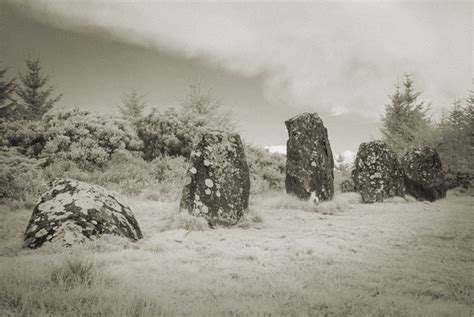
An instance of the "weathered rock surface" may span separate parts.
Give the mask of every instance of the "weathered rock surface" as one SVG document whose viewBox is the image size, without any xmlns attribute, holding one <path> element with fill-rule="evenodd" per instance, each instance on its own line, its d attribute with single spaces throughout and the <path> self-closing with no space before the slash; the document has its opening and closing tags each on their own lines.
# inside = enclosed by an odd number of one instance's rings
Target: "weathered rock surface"
<svg viewBox="0 0 474 317">
<path fill-rule="evenodd" d="M 340 188 L 342 193 L 350 192 L 354 192 L 355 190 L 354 182 L 352 180 L 346 179 L 340 183 Z"/>
<path fill-rule="evenodd" d="M 180 205 L 180 210 L 186 210 L 192 215 L 204 217 L 212 227 L 221 225 L 225 226 L 234 225 L 248 208 L 250 187 L 250 175 L 242 143 L 239 135 L 214 130 L 205 132 L 195 148 L 191 154 L 191 163 L 187 173 L 186 183 L 183 189 Z"/>
<path fill-rule="evenodd" d="M 304 113 L 285 121 L 288 132 L 289 138 L 287 142 L 287 156 L 285 185 L 287 194 L 292 194 L 301 199 L 308 199 L 313 195 L 319 200 L 331 200 L 334 193 L 334 162 L 327 131 L 322 121 L 317 113 Z"/>
<path fill-rule="evenodd" d="M 446 197 L 446 192 L 445 175 L 443 171 L 441 161 L 437 152 L 435 149 L 428 147 L 418 148 L 409 151 L 401 158 L 401 164 L 404 171 L 405 184 L 407 193 L 418 199 L 423 200 L 435 201 L 435 200 Z"/>
<path fill-rule="evenodd" d="M 51 188 L 43 194 L 33 211 L 24 236 L 25 246 L 32 248 L 40 247 L 46 242 L 58 242 L 63 245 L 68 246 L 90 240 L 94 240 L 100 236 L 107 234 L 122 236 L 134 241 L 142 238 L 142 233 L 134 216 L 129 207 L 115 195 L 102 187 L 68 179 L 61 179 L 53 182 Z"/>
<path fill-rule="evenodd" d="M 448 190 L 459 187 L 466 190 L 472 187 L 474 183 L 474 175 L 471 174 L 467 172 L 456 172 L 454 173 L 449 173 L 445 174 L 445 181 L 446 189 Z"/>
<path fill-rule="evenodd" d="M 404 196 L 405 190 L 403 176 L 403 172 L 398 161 L 395 153 L 382 141 L 374 141 L 370 142 L 365 142 L 360 145 L 357 154 L 352 175 L 356 191 L 360 193 L 362 197 L 362 201 L 366 203 L 382 202 L 386 198 L 397 196 Z"/>
</svg>

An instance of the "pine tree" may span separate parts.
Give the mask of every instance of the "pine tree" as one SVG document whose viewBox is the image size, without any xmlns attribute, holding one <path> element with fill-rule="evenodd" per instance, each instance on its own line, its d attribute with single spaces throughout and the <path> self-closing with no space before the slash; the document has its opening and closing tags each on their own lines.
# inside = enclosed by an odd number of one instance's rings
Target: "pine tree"
<svg viewBox="0 0 474 317">
<path fill-rule="evenodd" d="M 220 100 L 214 98 L 211 87 L 205 90 L 201 87 L 200 82 L 196 82 L 189 84 L 189 89 L 186 96 L 181 103 L 181 112 L 186 117 L 192 116 L 196 126 L 208 127 L 215 128 L 227 131 L 235 131 L 237 127 L 237 122 L 233 120 L 231 111 L 224 111 Z"/>
<path fill-rule="evenodd" d="M 454 101 L 452 109 L 443 117 L 439 125 L 439 129 L 441 137 L 437 149 L 442 160 L 443 166 L 446 171 L 455 173 L 460 172 L 468 172 L 472 173 L 474 170 L 474 162 L 472 158 L 474 154 L 474 94 L 472 91 L 469 96 L 465 101 L 459 100 Z"/>
<path fill-rule="evenodd" d="M 381 130 L 384 141 L 399 155 L 403 155 L 406 151 L 415 146 L 430 145 L 434 142 L 434 137 L 432 133 L 431 121 L 427 114 L 430 107 L 423 102 L 416 101 L 421 92 L 414 92 L 413 86 L 414 82 L 410 75 L 405 75 L 402 90 L 399 84 L 395 85 L 395 92 L 389 96 L 391 102 L 385 106 L 385 114 L 382 120 L 383 126 Z"/>
<path fill-rule="evenodd" d="M 3 79 L 7 71 L 6 67 L 0 71 L 0 118 L 13 117 L 14 113 L 15 101 L 13 98 L 13 94 L 15 89 L 15 78 L 8 81 L 3 80 Z"/>
<path fill-rule="evenodd" d="M 53 86 L 48 85 L 49 79 L 50 79 L 48 75 L 43 75 L 39 58 L 33 59 L 30 58 L 25 61 L 26 65 L 26 69 L 25 73 L 19 73 L 20 83 L 17 87 L 16 92 L 20 99 L 19 103 L 25 119 L 34 120 L 40 120 L 43 115 L 51 109 L 54 105 L 63 95 L 59 95 L 55 97 L 51 96 L 54 90 Z"/>
<path fill-rule="evenodd" d="M 132 90 L 131 93 L 126 93 L 123 95 L 122 102 L 123 106 L 119 106 L 120 111 L 123 116 L 129 119 L 138 119 L 143 117 L 143 113 L 147 103 L 143 100 L 144 96 L 138 94 L 136 90 Z"/>
</svg>

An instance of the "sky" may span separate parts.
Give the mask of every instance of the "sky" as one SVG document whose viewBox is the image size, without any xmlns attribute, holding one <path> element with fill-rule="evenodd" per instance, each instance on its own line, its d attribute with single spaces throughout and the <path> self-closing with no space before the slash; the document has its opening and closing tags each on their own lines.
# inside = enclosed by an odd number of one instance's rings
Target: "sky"
<svg viewBox="0 0 474 317">
<path fill-rule="evenodd" d="M 431 103 L 431 112 L 436 119 L 455 99 L 466 97 L 473 84 L 473 61 L 472 6 L 470 1 L 417 2 L 374 1 L 304 2 L 274 2 L 206 3 L 134 1 L 44 1 L 2 0 L 0 4 L 0 67 L 10 67 L 7 75 L 14 76 L 23 66 L 25 58 L 32 55 L 40 58 L 57 91 L 65 94 L 56 107 L 61 108 L 79 107 L 103 113 L 116 113 L 123 93 L 135 89 L 144 94 L 149 106 L 161 108 L 178 105 L 187 92 L 189 83 L 199 81 L 203 87 L 212 87 L 214 96 L 227 108 L 231 109 L 239 123 L 239 131 L 247 142 L 263 146 L 277 146 L 286 144 L 287 134 L 284 121 L 302 112 L 318 112 L 327 127 L 333 152 L 356 151 L 361 142 L 379 138 L 380 118 L 396 83 L 406 74 L 412 74 L 421 99 Z"/>
</svg>

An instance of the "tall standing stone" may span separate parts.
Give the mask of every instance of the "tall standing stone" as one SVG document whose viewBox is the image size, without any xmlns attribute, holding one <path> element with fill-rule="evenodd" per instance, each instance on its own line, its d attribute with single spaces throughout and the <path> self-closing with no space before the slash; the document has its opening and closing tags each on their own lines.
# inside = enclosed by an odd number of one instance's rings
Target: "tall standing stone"
<svg viewBox="0 0 474 317">
<path fill-rule="evenodd" d="M 134 241 L 142 238 L 142 234 L 136 219 L 128 206 L 115 194 L 101 187 L 69 179 L 60 179 L 53 182 L 51 188 L 41 196 L 40 200 L 34 209 L 25 233 L 25 246 L 32 248 L 40 247 L 46 242 L 57 242 L 63 245 L 68 246 L 90 240 L 94 240 L 103 235 L 107 234 L 121 236 Z"/>
<path fill-rule="evenodd" d="M 414 197 L 421 200 L 435 201 L 435 200 L 446 197 L 445 175 L 443 171 L 441 161 L 436 150 L 429 147 L 422 148 L 417 148 L 409 151 L 402 157 L 401 164 L 405 174 L 405 184 L 407 192 Z"/>
<path fill-rule="evenodd" d="M 309 199 L 312 195 L 319 200 L 331 200 L 334 193 L 334 176 L 333 174 L 334 162 L 327 131 L 321 119 L 317 113 L 303 113 L 285 121 L 288 132 L 289 138 L 287 142 L 287 156 L 285 185 L 287 193 L 295 195 L 301 199 Z"/>
<path fill-rule="evenodd" d="M 382 141 L 373 141 L 363 143 L 359 146 L 352 175 L 356 191 L 361 194 L 363 202 L 368 203 L 381 202 L 386 198 L 397 196 L 404 196 L 405 190 L 404 186 L 403 173 L 395 153 Z"/>
<path fill-rule="evenodd" d="M 238 134 L 230 134 L 225 132 L 212 130 L 205 132 L 191 154 L 190 167 L 187 172 L 186 183 L 183 189 L 180 205 L 180 210 L 186 210 L 193 215 L 205 217 L 211 226 L 227 226 L 235 224 L 243 215 L 248 208 L 250 188 L 250 176 L 242 142 Z"/>
</svg>

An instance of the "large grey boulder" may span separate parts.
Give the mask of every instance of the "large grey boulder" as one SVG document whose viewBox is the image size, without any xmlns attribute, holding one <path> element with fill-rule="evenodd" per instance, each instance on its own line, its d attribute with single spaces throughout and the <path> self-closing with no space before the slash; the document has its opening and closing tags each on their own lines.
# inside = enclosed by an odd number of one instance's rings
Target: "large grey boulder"
<svg viewBox="0 0 474 317">
<path fill-rule="evenodd" d="M 404 196 L 405 190 L 403 176 L 403 172 L 398 161 L 395 153 L 382 141 L 372 141 L 363 143 L 359 147 L 352 173 L 352 177 L 355 186 L 355 190 L 361 194 L 363 202 L 368 203 L 381 202 L 386 198 L 397 196 Z"/>
<path fill-rule="evenodd" d="M 447 187 L 445 183 L 445 175 L 443 171 L 441 161 L 437 152 L 435 149 L 428 147 L 416 148 L 409 151 L 402 157 L 401 164 L 404 171 L 405 184 L 407 193 L 420 200 L 436 201 L 435 200 L 446 197 Z"/>
<path fill-rule="evenodd" d="M 287 194 L 292 194 L 301 199 L 307 199 L 311 198 L 321 200 L 331 200 L 334 194 L 334 162 L 327 131 L 321 119 L 317 113 L 303 113 L 285 121 L 288 132 L 289 138 L 287 142 L 287 156 L 285 185 Z"/>
<path fill-rule="evenodd" d="M 183 189 L 180 205 L 180 210 L 188 211 L 192 215 L 204 217 L 212 227 L 233 225 L 240 219 L 248 208 L 250 188 L 250 176 L 242 142 L 238 134 L 213 130 L 205 131 L 191 154 L 190 167 L 187 172 L 186 183 Z"/>
<path fill-rule="evenodd" d="M 142 238 L 142 233 L 134 216 L 129 207 L 115 194 L 101 187 L 69 179 L 61 179 L 53 182 L 51 188 L 41 196 L 40 200 L 34 209 L 26 229 L 24 240 L 25 246 L 32 248 L 40 247 L 46 242 L 58 242 L 63 245 L 68 246 L 90 240 L 94 240 L 103 235 L 110 234 L 125 237 L 134 241 Z"/>
</svg>

